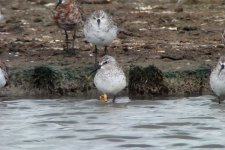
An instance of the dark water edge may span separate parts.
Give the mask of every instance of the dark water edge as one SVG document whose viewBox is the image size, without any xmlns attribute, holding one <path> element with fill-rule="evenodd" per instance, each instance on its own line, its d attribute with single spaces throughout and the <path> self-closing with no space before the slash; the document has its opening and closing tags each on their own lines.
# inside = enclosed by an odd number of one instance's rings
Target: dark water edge
<svg viewBox="0 0 225 150">
<path fill-rule="evenodd" d="M 94 98 L 98 97 L 101 93 L 97 91 L 94 85 L 93 81 L 94 75 L 90 76 L 90 72 L 94 69 L 90 67 L 82 68 L 68 68 L 60 66 L 43 65 L 41 66 L 36 66 L 26 69 L 22 70 L 10 69 L 9 74 L 10 78 L 10 82 L 8 86 L 2 90 L 2 95 L 11 97 L 15 96 L 28 97 L 51 97 L 55 98 L 65 96 L 74 96 L 84 98 Z M 160 70 L 154 66 L 150 65 L 147 67 L 131 66 L 129 70 L 125 70 L 125 72 L 127 77 L 128 87 L 118 95 L 122 96 L 128 96 L 132 99 L 156 99 L 159 97 L 172 97 L 193 96 L 197 96 L 205 94 L 212 94 L 208 83 L 209 79 L 210 71 L 211 71 L 210 67 L 201 67 L 195 70 L 173 71 L 164 72 Z"/>
</svg>

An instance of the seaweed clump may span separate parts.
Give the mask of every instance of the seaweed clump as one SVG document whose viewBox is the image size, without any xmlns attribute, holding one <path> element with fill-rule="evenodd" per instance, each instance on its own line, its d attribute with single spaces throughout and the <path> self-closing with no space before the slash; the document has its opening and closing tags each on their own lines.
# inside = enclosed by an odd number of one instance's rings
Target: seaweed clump
<svg viewBox="0 0 225 150">
<path fill-rule="evenodd" d="M 51 68 L 52 67 L 44 66 L 37 66 L 33 69 L 30 80 L 31 85 L 33 85 L 33 88 L 43 89 L 48 91 L 52 93 L 53 93 L 54 89 L 55 91 L 56 86 L 60 84 L 60 80 L 61 74 L 57 71 Z"/>
<path fill-rule="evenodd" d="M 142 67 L 136 66 L 132 66 L 130 70 L 129 71 L 129 94 L 131 98 L 134 97 L 141 97 L 139 96 L 149 97 L 160 96 L 164 96 L 168 94 L 168 89 L 164 84 L 163 78 L 163 74 L 161 70 L 152 65 L 149 66 L 144 68 Z"/>
<path fill-rule="evenodd" d="M 206 92 L 207 94 L 207 91 L 210 91 L 208 83 L 209 77 L 211 70 L 209 66 L 202 66 L 195 70 L 171 71 L 167 72 L 164 73 L 165 81 L 169 90 L 169 95 L 179 95 L 186 96 L 201 95 Z"/>
</svg>

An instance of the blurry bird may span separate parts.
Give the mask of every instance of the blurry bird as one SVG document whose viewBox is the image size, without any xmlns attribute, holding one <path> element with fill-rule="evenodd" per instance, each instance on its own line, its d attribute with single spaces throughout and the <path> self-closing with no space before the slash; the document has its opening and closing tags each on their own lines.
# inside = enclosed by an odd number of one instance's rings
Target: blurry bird
<svg viewBox="0 0 225 150">
<path fill-rule="evenodd" d="M 73 31 L 72 42 L 72 51 L 74 48 L 74 44 L 76 36 L 76 32 L 78 29 L 83 23 L 82 16 L 82 12 L 80 4 L 80 0 L 76 0 L 74 3 L 73 0 L 58 0 L 58 2 L 53 13 L 53 18 L 58 27 L 64 30 L 65 31 L 65 35 L 66 51 L 69 52 L 69 42 L 68 31 Z"/>
<path fill-rule="evenodd" d="M 6 22 L 5 18 L 0 9 L 0 24 L 2 24 Z"/>
<path fill-rule="evenodd" d="M 108 47 L 117 36 L 117 32 L 118 30 L 116 25 L 112 18 L 112 17 L 102 10 L 98 10 L 98 11 L 93 12 L 86 21 L 84 25 L 84 34 L 87 41 L 95 45 L 95 64 L 97 63 L 98 49 L 97 47 L 100 46 L 104 46 L 105 48 L 105 55 L 107 55 L 108 54 L 107 45 Z"/>
<path fill-rule="evenodd" d="M 6 87 L 6 85 L 8 82 L 8 77 L 7 68 L 4 62 L 0 60 L 0 88 L 3 88 L 5 85 Z"/>
<path fill-rule="evenodd" d="M 102 92 L 104 94 L 109 94 L 113 95 L 113 102 L 115 102 L 116 96 L 116 95 L 126 87 L 126 77 L 123 71 L 119 66 L 114 57 L 107 55 L 106 54 L 103 58 L 102 62 L 98 65 L 100 66 L 94 78 L 94 83 L 98 90 Z"/>
<path fill-rule="evenodd" d="M 216 66 L 212 71 L 210 77 L 210 86 L 212 90 L 218 97 L 218 101 L 220 104 L 223 96 L 224 98 L 225 94 L 225 58 L 223 55 L 219 60 Z"/>
<path fill-rule="evenodd" d="M 222 42 L 225 46 L 225 29 L 222 35 L 221 34 L 222 40 Z"/>
</svg>

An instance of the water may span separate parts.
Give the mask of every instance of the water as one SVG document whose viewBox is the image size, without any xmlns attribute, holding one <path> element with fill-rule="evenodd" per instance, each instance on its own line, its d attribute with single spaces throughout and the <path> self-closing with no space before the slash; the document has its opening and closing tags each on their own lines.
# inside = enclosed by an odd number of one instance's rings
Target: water
<svg viewBox="0 0 225 150">
<path fill-rule="evenodd" d="M 184 98 L 176 100 L 140 101 L 130 101 L 126 98 L 120 98 L 118 104 L 105 104 L 101 103 L 96 100 L 81 100 L 67 99 L 63 100 L 55 99 L 44 99 L 36 100 L 24 99 L 0 102 L 0 150 L 89 150 L 121 150 L 125 149 L 134 150 L 140 149 L 167 150 L 213 149 L 211 148 L 221 149 L 225 149 L 225 104 L 220 105 L 212 101 L 213 96 L 205 96 L 203 97 L 198 97 Z"/>
</svg>

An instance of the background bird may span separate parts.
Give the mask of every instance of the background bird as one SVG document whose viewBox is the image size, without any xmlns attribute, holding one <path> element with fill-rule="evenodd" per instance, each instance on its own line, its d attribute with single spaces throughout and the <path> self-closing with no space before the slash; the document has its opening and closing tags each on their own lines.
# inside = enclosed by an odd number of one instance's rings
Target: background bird
<svg viewBox="0 0 225 150">
<path fill-rule="evenodd" d="M 113 95 L 113 102 L 115 102 L 116 96 L 116 95 L 126 87 L 126 77 L 123 71 L 119 66 L 117 62 L 114 57 L 107 55 L 106 54 L 103 58 L 102 62 L 98 65 L 100 65 L 99 69 L 100 68 L 97 72 L 94 78 L 94 83 L 98 90 L 102 92 L 104 94 L 109 94 Z"/>
<path fill-rule="evenodd" d="M 225 68 L 224 70 L 225 66 L 225 58 L 223 55 L 219 60 L 216 66 L 212 71 L 210 77 L 210 86 L 212 90 L 218 97 L 219 104 L 220 102 L 221 104 L 222 97 L 225 96 Z"/>
<path fill-rule="evenodd" d="M 53 13 L 53 18 L 58 27 L 64 30 L 65 34 L 66 51 L 69 52 L 69 40 L 68 31 L 73 31 L 72 40 L 72 48 L 70 49 L 74 50 L 74 44 L 76 36 L 76 32 L 81 25 L 83 24 L 82 15 L 82 11 L 80 5 L 80 0 L 79 1 L 67 0 L 58 0 L 58 2 Z M 76 51 L 72 51 L 73 53 Z"/>
<path fill-rule="evenodd" d="M 0 9 L 0 24 L 7 22 L 6 21 L 4 16 L 1 11 Z"/>
<path fill-rule="evenodd" d="M 98 46 L 104 46 L 105 48 L 105 55 L 107 55 L 108 54 L 107 45 L 108 47 L 117 36 L 117 30 L 118 32 L 117 26 L 110 15 L 108 15 L 105 11 L 101 10 L 99 10 L 94 12 L 89 16 L 84 25 L 84 34 L 87 41 L 95 45 L 95 63 L 97 63 L 98 50 Z"/>
</svg>

